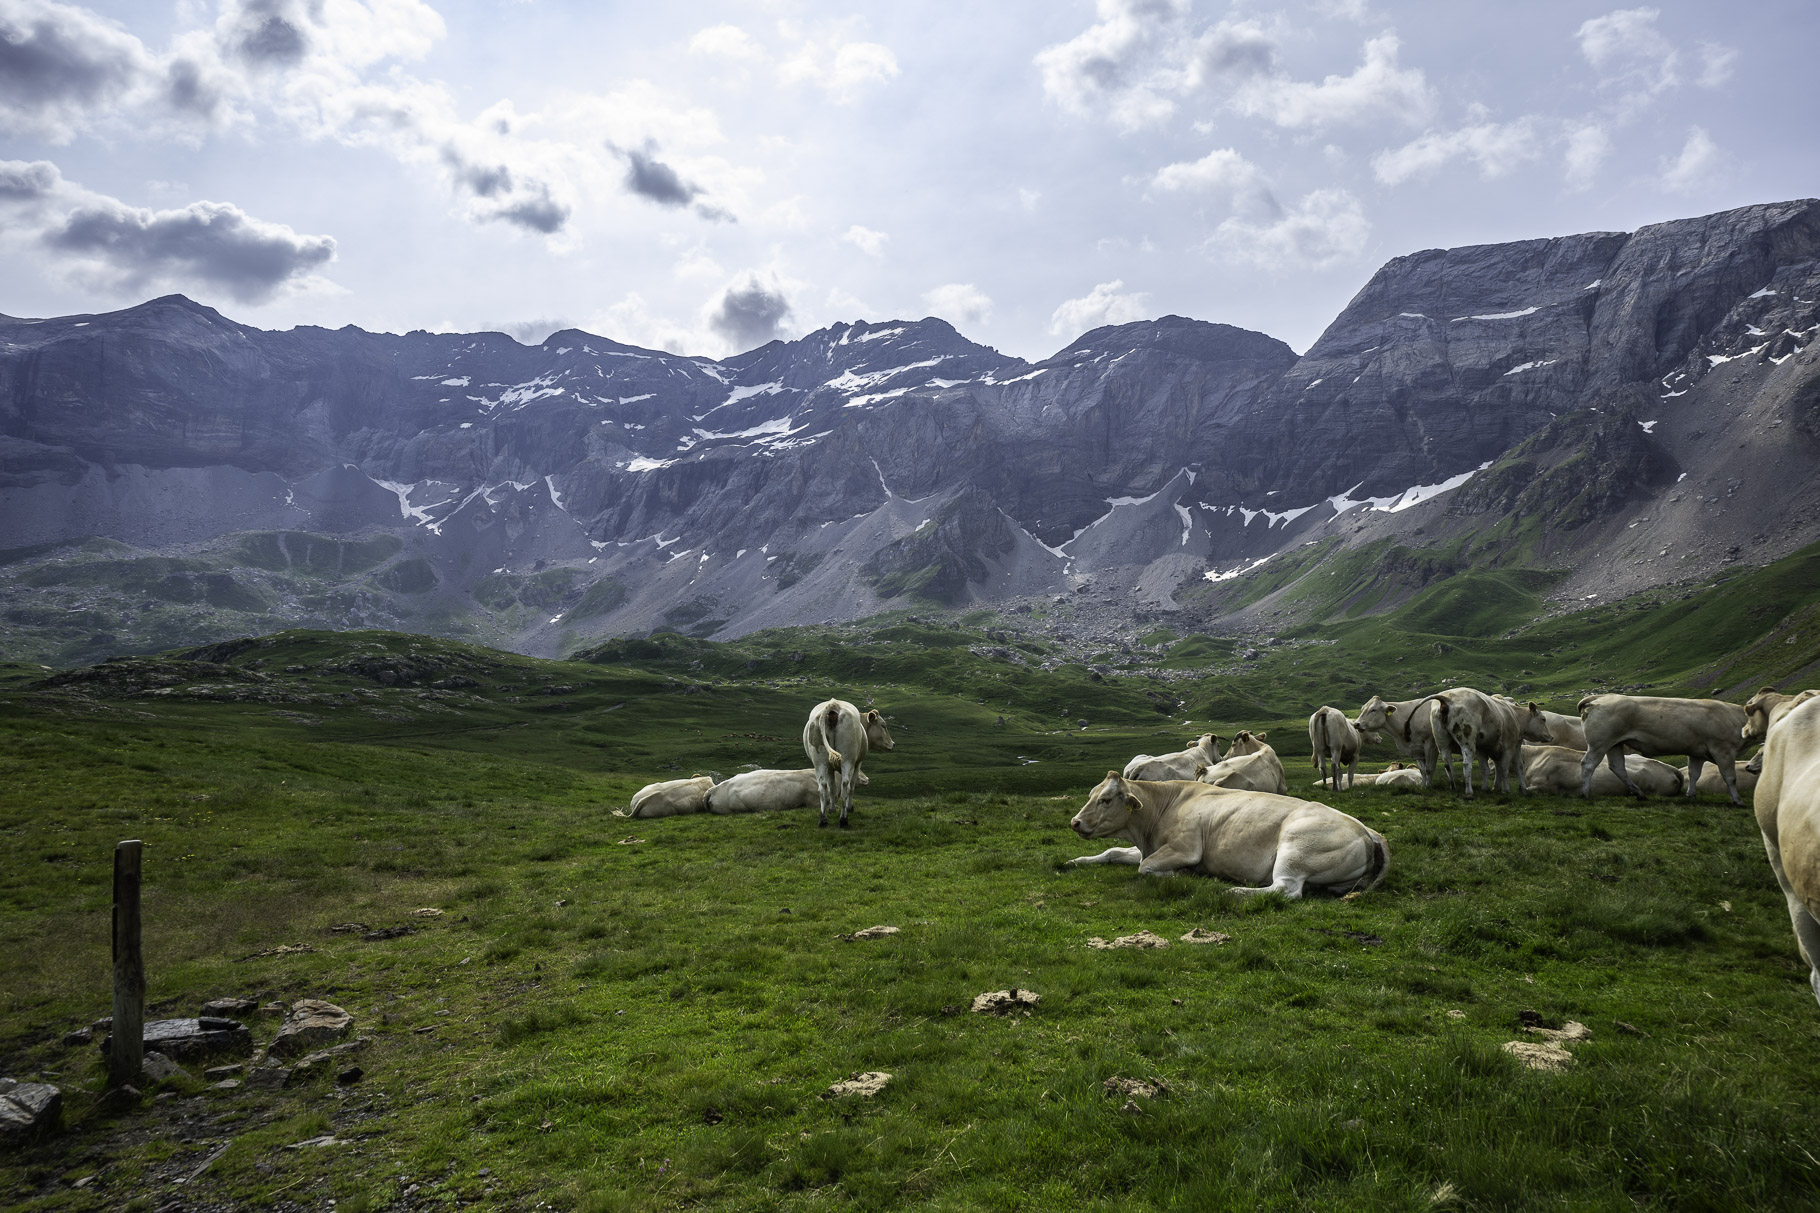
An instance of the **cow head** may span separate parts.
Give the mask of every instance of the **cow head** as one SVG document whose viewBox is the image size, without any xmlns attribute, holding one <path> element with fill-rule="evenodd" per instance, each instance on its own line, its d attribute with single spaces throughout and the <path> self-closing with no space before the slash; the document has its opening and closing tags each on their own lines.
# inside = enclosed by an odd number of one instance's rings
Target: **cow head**
<svg viewBox="0 0 1820 1213">
<path fill-rule="evenodd" d="M 1395 706 L 1374 695 L 1360 710 L 1352 724 L 1362 733 L 1376 734 L 1390 727 L 1394 722 Z"/>
<path fill-rule="evenodd" d="M 1086 803 L 1070 821 L 1071 828 L 1083 838 L 1106 837 L 1120 833 L 1129 827 L 1131 817 L 1141 805 L 1117 771 L 1109 771 L 1105 779 L 1092 790 Z"/>
<path fill-rule="evenodd" d="M 1770 721 L 1770 714 L 1777 701 L 1783 698 L 1770 686 L 1764 686 L 1745 703 L 1746 722 L 1741 731 L 1742 740 L 1748 744 L 1761 742 L 1766 736 Z"/>
<path fill-rule="evenodd" d="M 1208 754 L 1217 762 L 1221 756 L 1219 749 L 1219 738 L 1215 734 L 1207 733 L 1200 736 L 1193 744 Z"/>
<path fill-rule="evenodd" d="M 1234 738 L 1227 757 L 1237 757 L 1259 752 L 1265 748 L 1264 744 L 1267 733 L 1254 734 L 1247 730 L 1242 730 Z"/>
<path fill-rule="evenodd" d="M 882 715 L 876 710 L 868 710 L 863 719 L 867 737 L 867 744 L 870 749 L 889 751 L 894 749 L 894 742 L 886 726 Z"/>
<path fill-rule="evenodd" d="M 1553 739 L 1543 710 L 1534 701 L 1516 707 L 1522 722 L 1521 740 L 1546 745 L 1553 744 Z"/>
</svg>

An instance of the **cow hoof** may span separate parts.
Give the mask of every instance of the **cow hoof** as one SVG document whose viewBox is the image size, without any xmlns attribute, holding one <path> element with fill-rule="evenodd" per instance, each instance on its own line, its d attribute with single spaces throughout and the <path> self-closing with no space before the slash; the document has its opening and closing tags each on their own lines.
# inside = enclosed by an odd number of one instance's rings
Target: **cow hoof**
<svg viewBox="0 0 1820 1213">
<path fill-rule="evenodd" d="M 828 825 L 828 821 L 823 817 L 818 823 L 818 828 L 826 828 Z"/>
<path fill-rule="evenodd" d="M 839 820 L 839 827 L 843 829 L 849 828 L 849 821 L 844 817 Z"/>
</svg>

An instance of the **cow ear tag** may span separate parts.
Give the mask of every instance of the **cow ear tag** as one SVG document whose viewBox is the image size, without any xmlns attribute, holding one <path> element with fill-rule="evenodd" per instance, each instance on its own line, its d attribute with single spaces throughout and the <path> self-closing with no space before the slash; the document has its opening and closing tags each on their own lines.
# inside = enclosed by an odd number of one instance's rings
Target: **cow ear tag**
<svg viewBox="0 0 1820 1213">
<path fill-rule="evenodd" d="M 1128 813 L 1137 811 L 1141 804 L 1136 797 L 1127 795 L 1126 800 L 1126 806 Z"/>
</svg>

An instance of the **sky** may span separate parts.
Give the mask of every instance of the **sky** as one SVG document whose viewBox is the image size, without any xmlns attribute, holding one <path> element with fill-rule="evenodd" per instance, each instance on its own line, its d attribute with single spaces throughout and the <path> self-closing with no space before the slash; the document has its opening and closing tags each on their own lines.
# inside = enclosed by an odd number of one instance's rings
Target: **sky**
<svg viewBox="0 0 1820 1213">
<path fill-rule="evenodd" d="M 973 340 L 1034 360 L 1096 326 L 1175 314 L 1265 331 L 1303 351 L 1386 259 L 1423 249 L 1635 227 L 1754 203 L 1820 195 L 1820 125 L 1812 121 L 1820 9 L 1804 0 L 1612 6 L 1608 3 L 1459 4 L 1456 0 L 1072 0 L 868 4 L 791 0 L 665 5 L 547 0 L 96 0 L 0 0 L 0 314 L 38 316 L 105 311 L 178 290 L 250 325 L 505 331 L 528 343 L 570 326 L 636 345 L 718 357 L 843 321 L 943 317 Z"/>
</svg>

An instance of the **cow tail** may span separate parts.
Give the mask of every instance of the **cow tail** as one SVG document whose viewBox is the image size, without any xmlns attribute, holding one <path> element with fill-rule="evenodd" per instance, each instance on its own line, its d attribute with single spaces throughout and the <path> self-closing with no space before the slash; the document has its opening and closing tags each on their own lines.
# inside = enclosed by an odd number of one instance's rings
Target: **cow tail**
<svg viewBox="0 0 1820 1213">
<path fill-rule="evenodd" d="M 1354 896 L 1373 890 L 1380 884 L 1388 873 L 1389 861 L 1387 845 L 1382 835 L 1375 831 L 1369 831 L 1372 851 L 1367 870 L 1355 883 L 1346 896 Z"/>
<path fill-rule="evenodd" d="M 826 750 L 828 766 L 830 770 L 838 772 L 842 769 L 845 761 L 840 752 L 831 746 L 827 746 Z"/>
<path fill-rule="evenodd" d="M 1406 743 L 1412 741 L 1411 729 L 1414 719 L 1423 705 L 1439 697 L 1429 696 L 1415 705 L 1405 718 L 1403 726 L 1403 738 Z M 1439 701 L 1445 706 L 1445 700 Z"/>
<path fill-rule="evenodd" d="M 1576 709 L 1577 712 L 1583 719 L 1587 708 L 1599 696 L 1595 695 L 1588 695 L 1579 702 Z"/>
</svg>

